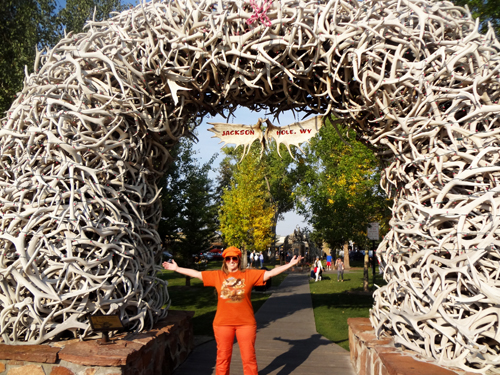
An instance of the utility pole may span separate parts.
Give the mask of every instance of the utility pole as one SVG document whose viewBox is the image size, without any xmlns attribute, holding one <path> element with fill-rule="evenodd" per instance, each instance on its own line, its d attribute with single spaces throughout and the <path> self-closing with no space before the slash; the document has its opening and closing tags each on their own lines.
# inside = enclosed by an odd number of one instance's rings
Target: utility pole
<svg viewBox="0 0 500 375">
<path fill-rule="evenodd" d="M 376 243 L 379 239 L 379 229 L 380 227 L 378 222 L 373 222 L 371 223 L 370 223 L 367 229 L 367 236 L 369 240 L 372 240 L 372 264 L 373 282 L 375 285 L 375 255 Z M 365 279 L 368 280 L 368 276 L 366 273 Z M 366 264 L 365 267 L 366 269 Z"/>
<path fill-rule="evenodd" d="M 363 289 L 366 293 L 367 292 L 369 291 L 368 284 L 369 286 L 368 280 L 369 274 L 368 276 L 369 262 L 369 251 L 367 250 L 365 250 L 364 259 L 364 270 L 363 285 Z"/>
<path fill-rule="evenodd" d="M 375 282 L 375 268 L 376 264 L 375 260 L 376 258 L 375 254 L 376 250 L 376 242 L 374 239 L 372 242 L 372 269 L 373 279 Z"/>
</svg>

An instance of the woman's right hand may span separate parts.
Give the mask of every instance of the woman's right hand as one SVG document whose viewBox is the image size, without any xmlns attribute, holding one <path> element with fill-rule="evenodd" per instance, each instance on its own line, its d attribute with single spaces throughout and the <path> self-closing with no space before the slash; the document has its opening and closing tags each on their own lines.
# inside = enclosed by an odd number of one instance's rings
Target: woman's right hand
<svg viewBox="0 0 500 375">
<path fill-rule="evenodd" d="M 171 262 L 166 262 L 168 261 L 163 262 L 162 265 L 165 270 L 177 271 L 178 267 L 177 263 L 172 259 Z"/>
</svg>

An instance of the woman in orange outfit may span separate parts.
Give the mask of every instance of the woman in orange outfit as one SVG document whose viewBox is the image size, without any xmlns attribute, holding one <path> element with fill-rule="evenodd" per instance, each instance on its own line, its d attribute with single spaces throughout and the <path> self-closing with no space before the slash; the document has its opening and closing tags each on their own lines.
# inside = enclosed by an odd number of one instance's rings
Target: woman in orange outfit
<svg viewBox="0 0 500 375">
<path fill-rule="evenodd" d="M 258 373 L 255 351 L 256 330 L 257 328 L 250 297 L 253 286 L 264 285 L 268 279 L 281 273 L 298 263 L 303 257 L 295 257 L 287 264 L 270 270 L 242 269 L 241 258 L 241 251 L 235 247 L 228 247 L 222 254 L 224 259 L 221 271 L 206 271 L 202 272 L 187 268 L 181 268 L 172 259 L 172 263 L 165 262 L 162 264 L 165 269 L 175 271 L 181 274 L 202 280 L 205 286 L 212 286 L 217 289 L 218 297 L 217 310 L 213 325 L 217 348 L 216 375 L 229 375 L 229 369 L 231 360 L 234 338 L 236 334 L 243 364 L 244 375 L 257 375 Z"/>
</svg>

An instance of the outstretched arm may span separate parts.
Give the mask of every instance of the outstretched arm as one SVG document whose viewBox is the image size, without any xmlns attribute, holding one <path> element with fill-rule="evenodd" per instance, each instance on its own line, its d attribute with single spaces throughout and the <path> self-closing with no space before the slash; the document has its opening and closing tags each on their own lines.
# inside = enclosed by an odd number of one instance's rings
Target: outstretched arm
<svg viewBox="0 0 500 375">
<path fill-rule="evenodd" d="M 164 269 L 174 271 L 183 275 L 195 278 L 197 278 L 203 281 L 202 274 L 200 271 L 198 271 L 188 268 L 183 268 L 178 266 L 176 262 L 173 259 L 170 264 L 170 262 L 163 262 L 162 266 L 163 266 Z"/>
<path fill-rule="evenodd" d="M 288 264 L 281 266 L 275 268 L 269 271 L 265 271 L 263 280 L 266 281 L 272 277 L 276 276 L 281 273 L 294 266 L 300 261 L 304 258 L 301 256 L 294 256 Z"/>
</svg>

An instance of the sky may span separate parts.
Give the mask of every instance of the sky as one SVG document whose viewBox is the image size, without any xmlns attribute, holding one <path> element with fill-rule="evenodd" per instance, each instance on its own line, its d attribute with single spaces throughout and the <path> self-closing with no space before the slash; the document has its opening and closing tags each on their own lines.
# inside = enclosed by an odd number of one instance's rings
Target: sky
<svg viewBox="0 0 500 375">
<path fill-rule="evenodd" d="M 215 135 L 207 130 L 212 127 L 208 122 L 226 122 L 228 121 L 219 115 L 215 117 L 205 118 L 203 122 L 197 129 L 199 142 L 194 145 L 194 149 L 198 151 L 197 156 L 201 163 L 206 162 L 217 152 L 218 156 L 214 163 L 214 167 L 218 167 L 223 158 L 221 148 L 225 144 L 217 138 L 211 138 Z M 295 118 L 291 111 L 283 113 L 279 118 L 279 122 L 274 120 L 273 116 L 266 117 L 265 111 L 255 112 L 243 107 L 239 107 L 234 114 L 236 116 L 229 119 L 229 123 L 249 125 L 255 125 L 259 118 L 267 118 L 276 126 L 283 126 L 291 124 L 297 121 L 301 121 L 303 118 Z M 292 233 L 297 226 L 301 228 L 309 227 L 303 217 L 294 212 L 289 212 L 284 215 L 285 219 L 277 222 L 277 235 L 285 236 Z M 211 177 L 215 178 L 218 174 L 214 173 Z"/>
</svg>

